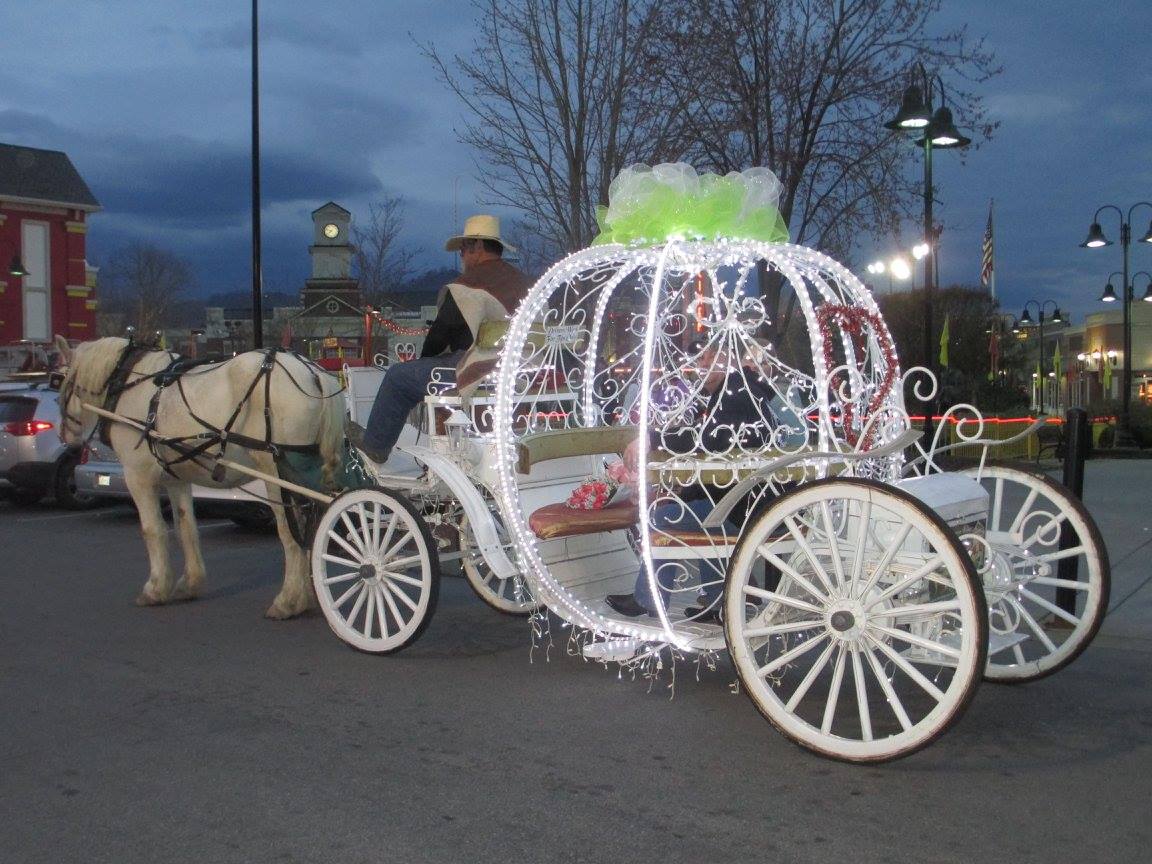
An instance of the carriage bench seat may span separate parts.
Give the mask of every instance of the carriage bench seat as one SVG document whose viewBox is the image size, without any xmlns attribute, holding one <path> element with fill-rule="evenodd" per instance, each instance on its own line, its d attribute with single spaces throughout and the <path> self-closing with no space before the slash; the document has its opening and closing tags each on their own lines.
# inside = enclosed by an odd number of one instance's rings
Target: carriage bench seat
<svg viewBox="0 0 1152 864">
<path fill-rule="evenodd" d="M 527 475 L 535 464 L 553 459 L 610 453 L 621 454 L 637 434 L 637 426 L 604 426 L 544 431 L 527 436 L 519 442 L 518 471 Z M 529 517 L 529 526 L 539 539 L 546 540 L 604 532 L 624 530 L 634 527 L 639 521 L 638 502 L 633 500 L 611 504 L 599 510 L 583 510 L 570 508 L 563 502 L 546 505 L 534 511 Z M 713 546 L 722 535 L 699 531 L 676 531 L 662 529 L 651 533 L 651 542 L 654 547 L 677 546 Z"/>
<path fill-rule="evenodd" d="M 595 533 L 624 530 L 637 526 L 639 518 L 637 501 L 632 500 L 613 504 L 598 510 L 585 510 L 569 508 L 564 502 L 547 505 L 536 510 L 529 516 L 529 526 L 540 540 L 550 540 Z M 723 545 L 725 541 L 722 533 L 710 534 L 704 531 L 659 529 L 652 532 L 650 537 L 651 545 L 658 548 L 690 546 L 699 547 Z"/>
</svg>

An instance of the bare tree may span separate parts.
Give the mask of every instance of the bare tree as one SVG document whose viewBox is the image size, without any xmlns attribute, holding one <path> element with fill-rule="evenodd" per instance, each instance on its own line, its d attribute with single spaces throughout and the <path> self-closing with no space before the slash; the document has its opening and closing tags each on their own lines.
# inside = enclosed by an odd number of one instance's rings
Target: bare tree
<svg viewBox="0 0 1152 864">
<path fill-rule="evenodd" d="M 474 148 L 480 180 L 494 202 L 522 210 L 533 232 L 562 249 L 575 250 L 588 244 L 596 232 L 595 205 L 606 202 L 609 183 L 622 168 L 637 161 L 656 161 L 677 155 L 664 148 L 672 118 L 651 101 L 652 76 L 646 70 L 650 39 L 661 4 L 658 0 L 525 0 L 512 4 L 489 0 L 472 0 L 479 33 L 473 54 L 446 59 L 431 46 L 422 46 L 441 76 L 472 114 L 459 138 Z"/>
<path fill-rule="evenodd" d="M 845 258 L 858 236 L 894 232 L 902 214 L 911 212 L 923 185 L 910 176 L 909 141 L 885 130 L 915 61 L 948 80 L 950 101 L 959 119 L 974 128 L 974 138 L 989 137 L 996 124 L 988 122 L 979 96 L 965 87 L 997 75 L 992 54 L 963 30 L 933 35 L 929 25 L 942 0 L 668 0 L 649 66 L 662 79 L 661 99 L 672 105 L 682 146 L 695 167 L 723 173 L 755 166 L 769 166 L 782 181 L 781 210 L 794 241 Z"/>
<path fill-rule="evenodd" d="M 141 334 L 149 334 L 181 323 L 190 310 L 185 296 L 195 285 L 193 271 L 189 262 L 169 250 L 143 243 L 134 243 L 114 253 L 102 270 L 101 303 L 103 311 L 111 313 L 125 324 L 133 324 Z"/>
<path fill-rule="evenodd" d="M 794 241 L 846 260 L 859 236 L 897 234 L 901 218 L 913 212 L 923 188 L 907 139 L 882 128 L 893 113 L 915 62 L 961 86 L 947 93 L 958 118 L 971 125 L 976 139 L 989 137 L 997 124 L 988 122 L 979 95 L 966 88 L 998 74 L 992 55 L 962 30 L 933 35 L 929 26 L 941 0 L 668 0 L 648 66 L 661 81 L 659 96 L 677 122 L 676 135 L 687 158 L 698 168 L 724 173 L 761 165 L 771 168 L 782 182 L 780 209 Z M 781 343 L 789 332 L 796 299 L 778 274 L 763 270 L 762 289 L 768 307 L 776 312 L 762 334 Z"/>
<path fill-rule="evenodd" d="M 404 202 L 402 197 L 392 196 L 369 205 L 368 217 L 362 228 L 359 224 L 352 229 L 355 248 L 353 265 L 363 294 L 370 303 L 378 304 L 384 294 L 397 290 L 411 275 L 415 251 L 400 245 L 399 236 L 403 227 Z"/>
</svg>

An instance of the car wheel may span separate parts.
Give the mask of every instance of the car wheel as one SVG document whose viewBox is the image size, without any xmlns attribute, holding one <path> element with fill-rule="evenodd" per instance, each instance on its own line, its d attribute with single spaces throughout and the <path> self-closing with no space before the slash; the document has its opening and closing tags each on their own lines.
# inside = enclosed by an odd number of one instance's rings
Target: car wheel
<svg viewBox="0 0 1152 864">
<path fill-rule="evenodd" d="M 274 530 L 276 524 L 274 515 L 269 507 L 265 505 L 255 505 L 250 508 L 228 514 L 228 518 L 235 524 L 247 530 L 264 532 Z"/>
<path fill-rule="evenodd" d="M 79 460 L 76 454 L 67 454 L 60 460 L 56 474 L 54 493 L 57 504 L 65 509 L 74 510 L 86 510 L 95 507 L 99 502 L 98 498 L 91 493 L 80 491 L 76 488 L 75 470 Z"/>
</svg>

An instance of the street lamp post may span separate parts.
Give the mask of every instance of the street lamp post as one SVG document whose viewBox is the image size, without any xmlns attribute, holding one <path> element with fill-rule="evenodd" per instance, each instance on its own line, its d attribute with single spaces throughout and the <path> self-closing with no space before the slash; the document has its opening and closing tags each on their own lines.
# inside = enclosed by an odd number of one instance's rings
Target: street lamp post
<svg viewBox="0 0 1152 864">
<path fill-rule="evenodd" d="M 1044 337 L 1045 309 L 1048 303 L 1053 306 L 1051 321 L 1055 324 L 1065 323 L 1059 308 L 1055 301 L 1049 300 L 1040 301 L 1030 300 L 1025 303 L 1023 312 L 1019 320 L 1020 326 L 1031 326 L 1032 322 L 1029 310 L 1029 306 L 1036 306 L 1038 313 L 1039 348 L 1038 372 L 1037 377 L 1039 414 L 1045 414 L 1044 383 L 1046 374 L 1044 367 Z"/>
<path fill-rule="evenodd" d="M 936 234 L 933 222 L 932 154 L 934 149 L 951 149 L 966 147 L 972 141 L 960 133 L 954 124 L 952 112 L 946 105 L 943 84 L 938 75 L 929 76 L 921 63 L 917 62 L 914 67 L 912 83 L 905 89 L 900 109 L 894 118 L 883 125 L 888 129 L 922 137 L 915 141 L 915 145 L 924 149 L 924 210 L 923 243 L 928 246 L 923 257 L 924 267 L 924 325 L 923 364 L 930 372 L 935 370 L 933 346 L 933 298 L 935 287 Z M 925 436 L 931 438 L 933 423 L 931 408 L 925 421 Z M 941 106 L 933 111 L 934 87 L 939 84 Z"/>
<path fill-rule="evenodd" d="M 1130 432 L 1130 416 L 1132 361 L 1130 306 L 1133 294 L 1129 273 L 1129 250 L 1131 243 L 1131 224 L 1133 212 L 1140 206 L 1152 207 L 1152 202 L 1142 201 L 1130 206 L 1126 219 L 1124 212 L 1117 205 L 1107 204 L 1097 209 L 1086 240 L 1080 245 L 1084 248 L 1096 248 L 1113 244 L 1103 233 L 1099 215 L 1106 210 L 1115 210 L 1120 218 L 1120 240 L 1122 252 L 1123 299 L 1122 310 L 1124 364 L 1122 374 L 1122 406 L 1117 429 L 1116 442 L 1118 446 L 1129 447 L 1135 444 Z M 1140 242 L 1152 243 L 1152 223 Z M 1106 289 L 1103 300 L 1108 300 Z"/>
</svg>

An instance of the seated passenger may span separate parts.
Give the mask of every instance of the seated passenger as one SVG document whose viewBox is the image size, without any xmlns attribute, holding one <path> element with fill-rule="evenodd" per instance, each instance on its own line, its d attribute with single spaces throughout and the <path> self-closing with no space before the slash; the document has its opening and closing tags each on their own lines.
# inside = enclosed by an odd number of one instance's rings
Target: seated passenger
<svg viewBox="0 0 1152 864">
<path fill-rule="evenodd" d="M 760 370 L 729 368 L 722 351 L 706 348 L 699 355 L 700 368 L 705 372 L 702 389 L 708 398 L 701 427 L 649 433 L 649 447 L 677 454 L 708 453 L 720 455 L 732 451 L 754 451 L 769 443 L 777 426 L 788 429 L 775 442 L 792 448 L 806 442 L 807 433 L 795 412 L 784 402 Z M 659 500 L 651 511 L 650 526 L 654 532 L 701 531 L 701 525 L 725 490 L 697 485 L 677 490 L 678 497 Z M 719 601 L 723 586 L 723 562 L 716 559 L 698 559 L 701 590 L 697 606 L 686 608 L 685 617 L 704 622 L 719 622 Z M 656 616 L 656 602 L 651 593 L 647 567 L 640 567 L 632 594 L 607 595 L 606 602 L 613 610 L 627 617 Z M 654 562 L 658 584 L 665 604 L 684 565 L 678 561 Z M 745 518 L 744 505 L 735 507 L 721 528 L 731 539 Z M 628 446 L 623 458 L 631 471 L 638 468 L 639 439 Z M 721 529 L 711 529 L 719 535 L 717 541 L 723 543 Z"/>
<path fill-rule="evenodd" d="M 425 338 L 420 358 L 388 367 L 365 428 L 349 423 L 348 438 L 376 463 L 386 462 L 411 410 L 423 401 L 434 369 L 457 366 L 474 342 L 482 321 L 510 316 L 527 294 L 532 281 L 516 267 L 502 260 L 503 250 L 516 251 L 501 239 L 498 217 L 478 214 L 467 219 L 462 234 L 449 238 L 445 245 L 445 251 L 460 251 L 463 273 L 441 292 L 437 314 Z"/>
</svg>

